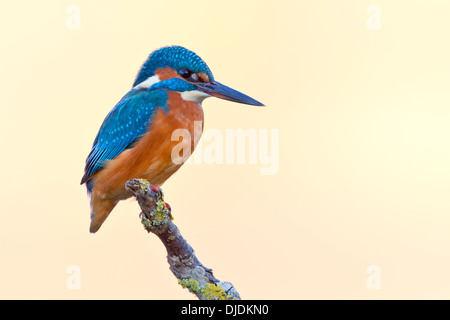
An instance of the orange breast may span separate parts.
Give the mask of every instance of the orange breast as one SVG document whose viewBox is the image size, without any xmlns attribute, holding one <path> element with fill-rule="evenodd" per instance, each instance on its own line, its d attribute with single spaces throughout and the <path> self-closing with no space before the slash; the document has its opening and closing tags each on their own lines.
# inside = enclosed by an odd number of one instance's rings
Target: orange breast
<svg viewBox="0 0 450 320">
<path fill-rule="evenodd" d="M 159 186 L 163 184 L 171 175 L 177 171 L 182 164 L 175 164 L 172 160 L 172 151 L 181 141 L 172 141 L 172 133 L 177 129 L 185 129 L 189 131 L 191 139 L 191 152 L 193 151 L 198 141 L 194 141 L 194 122 L 200 121 L 203 130 L 203 111 L 200 105 L 194 102 L 183 100 L 179 92 L 168 92 L 168 99 L 169 113 L 161 109 L 154 115 L 149 130 L 133 148 L 125 150 L 116 158 L 108 162 L 105 168 L 99 171 L 93 176 L 94 182 L 93 194 L 94 192 L 104 199 L 124 199 L 130 196 L 124 188 L 125 182 L 133 178 L 145 178 L 151 183 Z"/>
</svg>

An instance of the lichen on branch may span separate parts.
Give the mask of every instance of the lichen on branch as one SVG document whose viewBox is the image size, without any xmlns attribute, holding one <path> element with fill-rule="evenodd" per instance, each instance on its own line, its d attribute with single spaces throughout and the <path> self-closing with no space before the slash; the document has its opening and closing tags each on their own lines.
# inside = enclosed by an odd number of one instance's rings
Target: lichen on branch
<svg viewBox="0 0 450 320">
<path fill-rule="evenodd" d="M 197 296 L 200 300 L 240 300 L 239 294 L 231 283 L 218 280 L 213 274 L 212 270 L 203 266 L 197 258 L 192 248 L 186 241 L 181 234 L 178 228 L 172 221 L 171 211 L 164 201 L 164 197 L 161 189 L 151 184 L 145 179 L 133 179 L 126 182 L 125 188 L 135 196 L 142 210 L 140 217 L 145 229 L 150 233 L 157 235 L 164 245 L 167 251 L 167 259 L 171 270 L 178 280 L 179 284 Z"/>
</svg>

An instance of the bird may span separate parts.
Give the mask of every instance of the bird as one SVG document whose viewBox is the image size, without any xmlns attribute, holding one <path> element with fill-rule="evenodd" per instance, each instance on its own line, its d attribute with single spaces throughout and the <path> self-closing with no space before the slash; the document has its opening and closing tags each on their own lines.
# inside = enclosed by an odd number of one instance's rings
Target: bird
<svg viewBox="0 0 450 320">
<path fill-rule="evenodd" d="M 204 114 L 202 107 L 203 100 L 209 97 L 214 97 L 248 105 L 265 106 L 260 102 L 242 93 L 216 81 L 209 67 L 196 53 L 180 46 L 165 46 L 150 53 L 138 72 L 131 89 L 127 92 L 107 115 L 101 125 L 86 161 L 81 185 L 85 184 L 90 198 L 91 218 L 89 229 L 91 233 L 97 232 L 118 202 L 132 196 L 125 188 L 125 183 L 132 178 L 146 179 L 152 184 L 159 187 L 180 168 L 183 163 L 174 162 L 171 156 L 172 150 L 179 141 L 171 141 L 172 133 L 177 129 L 186 129 L 191 135 L 191 150 L 193 151 L 198 141 L 194 140 L 194 123 L 201 123 L 201 131 L 203 131 Z"/>
</svg>

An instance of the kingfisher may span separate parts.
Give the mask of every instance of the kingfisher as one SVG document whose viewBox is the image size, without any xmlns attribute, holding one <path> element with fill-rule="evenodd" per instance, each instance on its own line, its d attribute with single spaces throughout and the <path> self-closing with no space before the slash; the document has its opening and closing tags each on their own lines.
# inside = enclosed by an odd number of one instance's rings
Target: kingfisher
<svg viewBox="0 0 450 320">
<path fill-rule="evenodd" d="M 194 136 L 194 127 L 196 122 L 201 124 L 202 132 L 204 116 L 202 106 L 203 100 L 211 96 L 248 105 L 263 106 L 263 104 L 242 93 L 217 82 L 207 64 L 195 53 L 181 46 L 167 46 L 152 52 L 140 68 L 132 87 L 106 116 L 93 143 L 92 148 L 87 158 L 81 184 L 85 184 L 90 198 L 91 214 L 90 233 L 96 233 L 119 201 L 129 198 L 131 194 L 125 188 L 125 183 L 132 178 L 142 178 L 159 187 L 184 164 L 172 160 L 172 150 L 180 142 L 172 140 L 172 133 L 178 129 L 188 130 L 191 137 L 190 146 L 192 152 L 198 141 Z"/>
</svg>

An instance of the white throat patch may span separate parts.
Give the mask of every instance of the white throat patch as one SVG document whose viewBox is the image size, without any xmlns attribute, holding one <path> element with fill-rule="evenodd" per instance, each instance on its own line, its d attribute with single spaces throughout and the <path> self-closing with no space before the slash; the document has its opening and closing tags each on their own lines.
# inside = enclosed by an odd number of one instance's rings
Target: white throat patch
<svg viewBox="0 0 450 320">
<path fill-rule="evenodd" d="M 160 82 L 158 75 L 153 75 L 135 86 L 133 89 L 147 89 L 153 85 L 154 84 Z"/>
<path fill-rule="evenodd" d="M 197 90 L 193 90 L 191 91 L 186 91 L 181 93 L 181 97 L 185 100 L 188 101 L 192 101 L 197 103 L 200 104 L 204 101 L 203 100 L 209 97 L 211 97 L 212 96 L 204 92 Z"/>
</svg>

